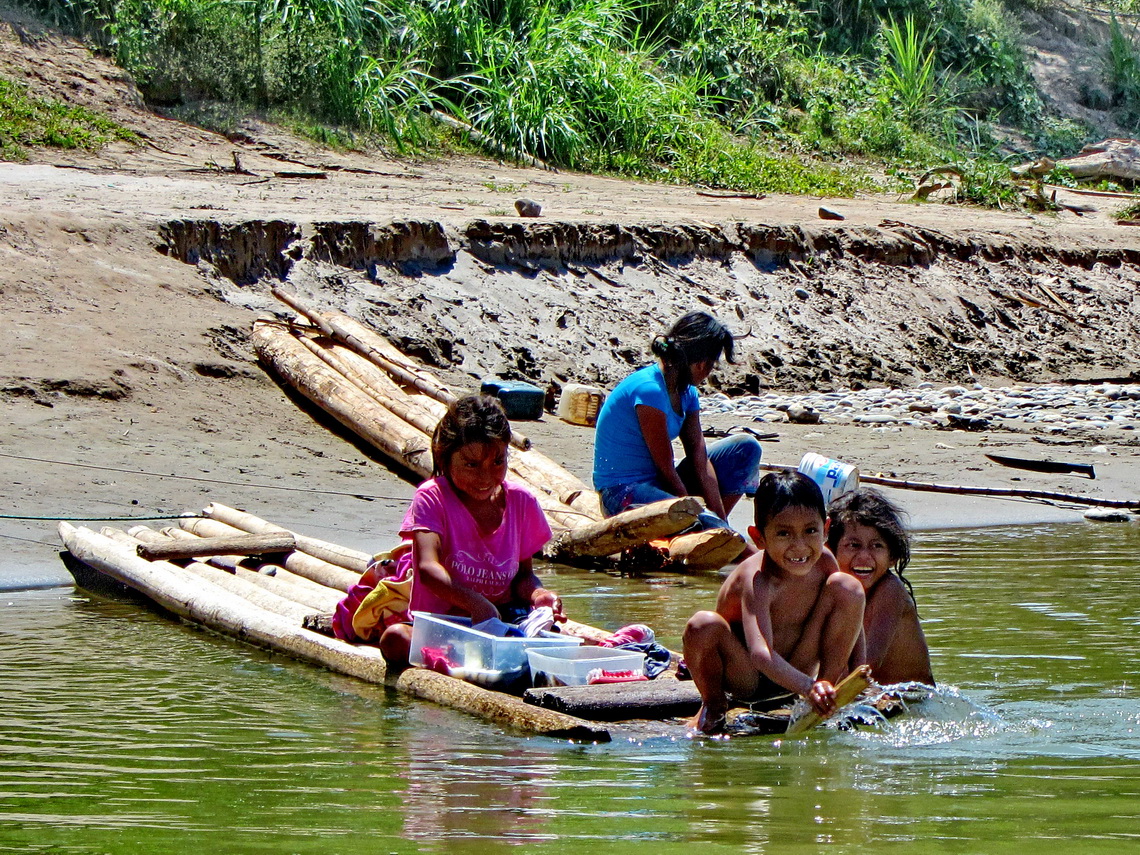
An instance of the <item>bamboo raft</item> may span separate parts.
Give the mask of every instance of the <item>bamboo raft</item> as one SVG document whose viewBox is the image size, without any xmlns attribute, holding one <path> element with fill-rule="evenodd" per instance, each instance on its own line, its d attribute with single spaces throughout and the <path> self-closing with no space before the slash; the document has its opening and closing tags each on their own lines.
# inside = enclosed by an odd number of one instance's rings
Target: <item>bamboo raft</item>
<svg viewBox="0 0 1140 855">
<path fill-rule="evenodd" d="M 486 689 L 437 672 L 413 668 L 393 673 L 375 646 L 350 644 L 313 629 L 313 617 L 327 617 L 367 565 L 370 555 L 286 530 L 249 513 L 212 502 L 201 515 L 181 518 L 178 526 L 157 531 L 140 525 L 125 531 L 108 527 L 98 532 L 61 521 L 58 532 L 70 555 L 67 564 L 79 587 L 105 596 L 113 586 L 133 593 L 182 620 L 256 646 L 446 706 L 525 733 L 586 742 L 683 736 L 687 731 L 683 717 L 695 714 L 701 702 L 693 684 L 667 673 L 650 682 L 530 690 L 522 697 Z M 736 716 L 731 735 L 789 733 L 789 709 Z M 571 620 L 562 630 L 594 644 L 609 633 Z M 852 698 L 868 686 L 868 675 L 856 671 L 844 684 Z"/>
<path fill-rule="evenodd" d="M 457 393 L 399 351 L 380 335 L 346 314 L 316 310 L 298 298 L 275 288 L 273 294 L 297 313 L 298 320 L 288 323 L 266 317 L 255 322 L 250 340 L 260 357 L 287 386 L 292 388 L 386 456 L 421 479 L 432 475 L 430 434 Z M 515 432 L 507 476 L 525 485 L 536 496 L 555 534 L 546 552 L 548 558 L 570 563 L 603 559 L 658 540 L 668 542 L 663 550 L 674 568 L 692 570 L 719 569 L 737 556 L 745 546 L 742 537 L 731 530 L 719 529 L 675 536 L 693 525 L 704 506 L 694 497 L 680 497 L 605 518 L 595 492 L 579 478 L 532 447 L 528 439 Z"/>
</svg>

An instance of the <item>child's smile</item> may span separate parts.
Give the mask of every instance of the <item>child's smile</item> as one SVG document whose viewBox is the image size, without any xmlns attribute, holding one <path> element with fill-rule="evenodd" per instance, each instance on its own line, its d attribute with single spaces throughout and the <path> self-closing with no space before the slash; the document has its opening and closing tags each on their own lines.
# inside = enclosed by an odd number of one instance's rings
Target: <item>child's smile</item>
<svg viewBox="0 0 1140 855">
<path fill-rule="evenodd" d="M 500 440 L 467 443 L 454 452 L 447 466 L 446 474 L 457 491 L 476 501 L 485 502 L 496 496 L 502 485 L 507 473 L 507 444 Z"/>
<path fill-rule="evenodd" d="M 836 559 L 840 569 L 859 579 L 865 591 L 869 591 L 889 570 L 892 560 L 888 545 L 878 530 L 871 526 L 855 523 L 847 527 L 836 547 Z"/>
<path fill-rule="evenodd" d="M 816 565 L 824 549 L 825 521 L 815 509 L 799 506 L 787 507 L 769 519 L 760 533 L 754 526 L 749 530 L 758 546 L 764 550 L 765 556 L 787 573 L 797 576 L 805 575 Z"/>
</svg>

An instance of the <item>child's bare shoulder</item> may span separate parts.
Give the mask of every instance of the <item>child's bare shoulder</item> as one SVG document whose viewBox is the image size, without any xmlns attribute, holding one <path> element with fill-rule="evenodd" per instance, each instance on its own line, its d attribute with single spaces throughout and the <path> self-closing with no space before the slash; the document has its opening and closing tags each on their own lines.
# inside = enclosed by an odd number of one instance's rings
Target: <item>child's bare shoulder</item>
<svg viewBox="0 0 1140 855">
<path fill-rule="evenodd" d="M 729 620 L 739 620 L 742 599 L 746 597 L 746 592 L 755 590 L 756 581 L 761 567 L 760 556 L 751 556 L 733 569 L 720 587 L 717 598 L 717 606 L 716 610 Z"/>
<path fill-rule="evenodd" d="M 912 615 L 917 615 L 917 609 L 913 598 L 900 578 L 893 573 L 887 573 L 873 589 L 868 598 L 868 604 L 877 610 L 891 613 L 900 617 Z"/>
</svg>

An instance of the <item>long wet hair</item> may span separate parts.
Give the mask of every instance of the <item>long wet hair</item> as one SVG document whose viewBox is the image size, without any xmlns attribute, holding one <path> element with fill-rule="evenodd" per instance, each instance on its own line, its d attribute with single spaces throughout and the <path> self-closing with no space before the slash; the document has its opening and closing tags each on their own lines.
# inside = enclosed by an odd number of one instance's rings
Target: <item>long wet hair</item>
<svg viewBox="0 0 1140 855">
<path fill-rule="evenodd" d="M 754 512 L 755 526 L 762 533 L 766 525 L 777 515 L 788 508 L 801 507 L 818 513 L 821 521 L 826 520 L 827 512 L 822 493 L 815 481 L 796 470 L 782 470 L 768 473 L 760 480 L 754 499 Z"/>
<path fill-rule="evenodd" d="M 469 395 L 453 401 L 434 430 L 431 442 L 434 475 L 449 477 L 447 472 L 452 456 L 459 448 L 472 443 L 483 443 L 498 440 L 509 443 L 511 432 L 509 421 L 500 401 L 494 397 L 479 395 Z"/>
<path fill-rule="evenodd" d="M 914 601 L 913 586 L 902 574 L 911 559 L 910 539 L 903 521 L 905 513 L 880 492 L 870 488 L 860 488 L 837 497 L 832 501 L 829 511 L 830 526 L 828 534 L 828 545 L 834 554 L 849 525 L 861 525 L 874 528 L 886 543 L 891 560 L 890 571 L 895 572 L 903 583 Z"/>
<path fill-rule="evenodd" d="M 690 365 L 706 361 L 717 362 L 723 353 L 727 362 L 734 363 L 734 338 L 726 326 L 710 314 L 700 311 L 694 311 L 686 314 L 676 321 L 666 334 L 655 336 L 650 345 L 651 353 L 669 369 L 666 373 L 667 382 L 671 374 L 675 376 L 677 388 L 670 388 L 670 392 L 681 392 L 691 385 L 692 378 Z"/>
</svg>

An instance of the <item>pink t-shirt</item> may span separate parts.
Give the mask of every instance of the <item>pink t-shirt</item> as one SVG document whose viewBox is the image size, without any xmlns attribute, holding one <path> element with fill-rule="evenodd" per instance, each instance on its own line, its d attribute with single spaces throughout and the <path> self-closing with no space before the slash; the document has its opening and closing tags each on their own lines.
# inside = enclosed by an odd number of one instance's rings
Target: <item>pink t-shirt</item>
<svg viewBox="0 0 1140 855">
<path fill-rule="evenodd" d="M 435 477 L 421 484 L 403 521 L 400 533 L 406 539 L 415 531 L 431 531 L 441 536 L 441 561 L 455 581 L 480 593 L 493 603 L 502 604 L 510 600 L 511 585 L 518 572 L 520 562 L 529 559 L 544 546 L 551 536 L 551 529 L 536 499 L 525 487 L 508 481 L 504 482 L 506 504 L 502 521 L 497 530 L 488 535 L 481 534 L 474 519 L 445 477 Z M 410 610 L 445 614 L 453 609 L 450 605 L 413 580 Z M 400 560 L 410 566 L 411 552 Z"/>
</svg>

